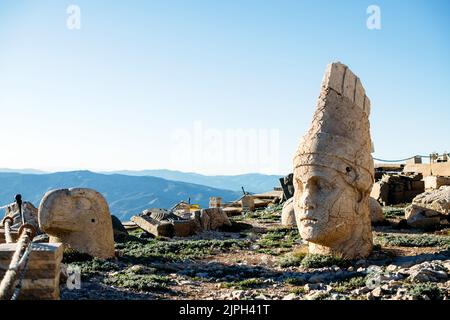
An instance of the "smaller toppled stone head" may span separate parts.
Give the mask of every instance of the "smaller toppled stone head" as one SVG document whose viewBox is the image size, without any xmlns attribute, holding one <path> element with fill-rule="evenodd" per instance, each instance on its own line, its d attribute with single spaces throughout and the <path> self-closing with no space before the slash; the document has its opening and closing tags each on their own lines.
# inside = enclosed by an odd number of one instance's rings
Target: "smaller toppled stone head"
<svg viewBox="0 0 450 320">
<path fill-rule="evenodd" d="M 320 96 L 311 127 L 302 140 L 294 158 L 294 208 L 298 227 L 301 237 L 309 242 L 310 253 L 336 254 L 348 259 L 366 257 L 372 249 L 371 224 L 369 214 L 368 200 L 373 183 L 373 161 L 371 156 L 372 146 L 370 137 L 368 116 L 370 104 L 359 81 L 347 67 L 339 63 L 334 63 L 329 66 L 325 75 Z"/>
<path fill-rule="evenodd" d="M 50 191 L 45 194 L 39 206 L 38 215 L 40 228 L 50 236 L 50 242 L 62 242 L 65 246 L 90 255 L 101 258 L 109 258 L 114 257 L 114 242 L 112 225 L 112 221 L 107 202 L 101 194 L 94 190 L 82 188 L 75 188 L 71 189 L 63 189 Z"/>
</svg>

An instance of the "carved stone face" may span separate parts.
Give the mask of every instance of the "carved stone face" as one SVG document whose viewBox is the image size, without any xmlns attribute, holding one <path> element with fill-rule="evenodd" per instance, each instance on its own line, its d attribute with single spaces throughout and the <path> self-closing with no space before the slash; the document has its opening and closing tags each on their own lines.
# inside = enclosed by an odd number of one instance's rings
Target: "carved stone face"
<svg viewBox="0 0 450 320">
<path fill-rule="evenodd" d="M 358 220 L 356 216 L 355 204 L 358 200 L 358 194 L 353 187 L 348 184 L 344 179 L 341 173 L 329 168 L 318 166 L 299 166 L 294 171 L 294 184 L 295 188 L 294 199 L 294 209 L 296 214 L 296 218 L 301 237 L 307 241 L 322 245 L 329 246 L 333 244 L 350 238 L 352 234 L 352 224 Z"/>
</svg>

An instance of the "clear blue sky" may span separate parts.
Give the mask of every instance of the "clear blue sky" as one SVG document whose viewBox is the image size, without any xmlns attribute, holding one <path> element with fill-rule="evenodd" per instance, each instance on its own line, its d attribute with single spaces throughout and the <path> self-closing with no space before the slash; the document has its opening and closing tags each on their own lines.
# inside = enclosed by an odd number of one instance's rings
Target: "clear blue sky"
<svg viewBox="0 0 450 320">
<path fill-rule="evenodd" d="M 150 1 L 39 1 L 1 0 L 0 8 L 0 168 L 33 168 L 49 170 L 87 169 L 98 170 L 167 168 L 211 174 L 234 174 L 246 172 L 285 173 L 291 171 L 292 156 L 299 140 L 310 124 L 325 67 L 329 62 L 338 60 L 348 65 L 361 79 L 372 102 L 371 131 L 375 147 L 375 156 L 389 159 L 433 152 L 450 151 L 450 54 L 450 1 L 378 1 L 267 1 L 255 0 L 207 1 L 173 0 Z M 264 133 L 277 130 L 267 155 L 251 158 L 224 138 L 241 130 L 258 130 L 257 143 L 267 143 Z M 68 30 L 66 8 L 73 3 L 81 8 L 81 30 Z M 381 30 L 368 30 L 366 8 L 373 3 L 381 8 Z M 196 124 L 208 131 L 196 136 Z M 189 139 L 180 147 L 180 136 Z M 242 161 L 232 160 L 244 154 Z"/>
</svg>

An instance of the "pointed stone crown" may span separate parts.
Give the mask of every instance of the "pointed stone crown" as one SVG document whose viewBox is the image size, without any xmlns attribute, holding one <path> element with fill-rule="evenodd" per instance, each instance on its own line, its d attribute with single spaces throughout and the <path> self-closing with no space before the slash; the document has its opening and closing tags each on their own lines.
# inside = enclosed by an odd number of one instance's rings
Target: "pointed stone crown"
<svg viewBox="0 0 450 320">
<path fill-rule="evenodd" d="M 369 117 L 371 105 L 359 78 L 345 65 L 339 62 L 328 64 L 322 83 L 321 90 L 316 109 L 310 129 L 302 139 L 294 158 L 294 167 L 315 165 L 332 168 L 344 174 L 350 183 L 364 191 L 372 187 L 374 175 L 374 168 L 372 156 L 373 146 L 370 135 Z"/>
</svg>

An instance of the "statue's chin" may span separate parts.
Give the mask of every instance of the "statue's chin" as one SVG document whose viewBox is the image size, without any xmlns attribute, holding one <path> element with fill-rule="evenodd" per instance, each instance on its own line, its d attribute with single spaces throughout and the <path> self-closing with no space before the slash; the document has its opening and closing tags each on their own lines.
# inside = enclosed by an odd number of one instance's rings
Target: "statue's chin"
<svg viewBox="0 0 450 320">
<path fill-rule="evenodd" d="M 308 241 L 313 242 L 319 240 L 321 237 L 322 231 L 321 233 L 321 228 L 317 228 L 316 226 L 313 226 L 301 224 L 299 229 L 299 233 L 302 239 Z"/>
</svg>

